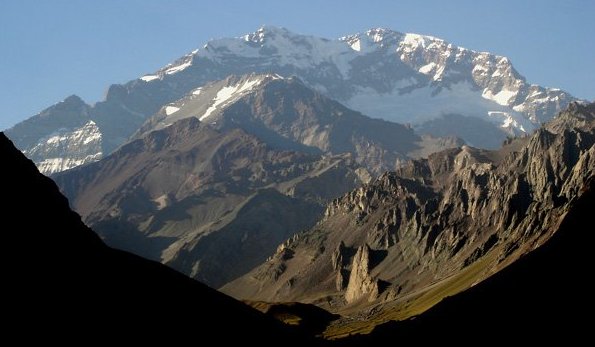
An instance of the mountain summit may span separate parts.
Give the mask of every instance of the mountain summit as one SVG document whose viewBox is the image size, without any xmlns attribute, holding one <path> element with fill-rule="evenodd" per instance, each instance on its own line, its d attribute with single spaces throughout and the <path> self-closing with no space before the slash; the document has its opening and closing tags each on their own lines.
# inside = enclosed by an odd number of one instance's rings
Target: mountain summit
<svg viewBox="0 0 595 347">
<path fill-rule="evenodd" d="M 529 133 L 567 106 L 575 98 L 560 90 L 529 84 L 513 67 L 509 58 L 463 48 L 434 37 L 402 33 L 380 28 L 332 40 L 294 33 L 286 29 L 267 26 L 240 37 L 213 40 L 163 68 L 122 85 L 111 85 L 105 100 L 92 106 L 74 104 L 68 109 L 60 110 L 52 107 L 6 131 L 19 148 L 31 156 L 44 173 L 50 174 L 96 160 L 112 152 L 137 131 L 145 121 L 166 105 L 213 81 L 222 80 L 231 75 L 243 75 L 253 73 L 287 76 L 296 76 L 308 86 L 327 96 L 369 116 L 413 125 L 418 132 L 441 136 L 448 135 L 459 136 L 474 146 L 496 148 L 507 135 Z"/>
<path fill-rule="evenodd" d="M 399 122 L 420 123 L 452 113 L 484 118 L 498 124 L 503 130 L 519 133 L 531 131 L 565 107 L 573 98 L 558 89 L 550 89 L 528 84 L 513 67 L 508 58 L 463 48 L 434 37 L 393 31 L 379 28 L 333 40 L 291 33 L 288 29 L 266 26 L 253 33 L 239 38 L 214 40 L 173 64 L 151 75 L 143 76 L 141 80 L 149 82 L 166 79 L 170 76 L 186 70 L 195 70 L 207 60 L 216 66 L 230 68 L 235 73 L 253 71 L 269 71 L 284 75 L 296 75 L 313 87 L 348 106 L 371 116 Z"/>
</svg>

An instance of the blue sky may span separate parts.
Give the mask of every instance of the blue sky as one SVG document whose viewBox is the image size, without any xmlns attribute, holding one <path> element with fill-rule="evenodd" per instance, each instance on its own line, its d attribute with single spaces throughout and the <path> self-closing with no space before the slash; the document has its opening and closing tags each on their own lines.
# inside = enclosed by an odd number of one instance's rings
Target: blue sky
<svg viewBox="0 0 595 347">
<path fill-rule="evenodd" d="M 125 82 L 157 69 L 213 38 L 238 36 L 255 30 L 263 24 L 282 26 L 295 32 L 333 38 L 377 27 L 436 36 L 461 46 L 508 56 L 518 70 L 529 82 L 563 89 L 578 97 L 595 100 L 595 20 L 595 0 L 527 1 L 520 0 L 474 1 L 461 0 L 441 1 L 305 0 L 295 1 L 273 0 L 250 1 L 124 0 L 56 0 L 48 1 L 16 0 L 0 0 L 0 129 L 5 129 L 72 94 L 77 94 L 90 103 L 101 100 L 109 84 Z"/>
</svg>

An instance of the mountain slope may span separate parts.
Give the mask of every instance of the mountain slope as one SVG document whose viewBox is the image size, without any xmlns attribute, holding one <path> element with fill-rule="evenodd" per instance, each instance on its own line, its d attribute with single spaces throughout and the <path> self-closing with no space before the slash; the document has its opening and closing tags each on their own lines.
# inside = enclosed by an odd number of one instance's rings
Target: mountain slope
<svg viewBox="0 0 595 347">
<path fill-rule="evenodd" d="M 359 322 L 372 317 L 376 322 L 404 318 L 424 311 L 445 296 L 454 294 L 482 280 L 545 242 L 555 231 L 574 200 L 579 197 L 585 184 L 595 173 L 595 104 L 584 106 L 573 104 L 568 109 L 529 138 L 516 139 L 497 151 L 479 150 L 465 146 L 431 155 L 427 160 L 414 161 L 395 172 L 385 174 L 372 183 L 349 193 L 328 205 L 324 219 L 310 230 L 297 235 L 280 246 L 276 254 L 265 263 L 239 279 L 221 288 L 225 292 L 242 299 L 269 301 L 294 301 L 311 302 L 341 313 L 351 315 L 351 323 L 339 322 L 334 334 L 340 334 L 342 324 L 352 325 L 351 331 L 357 331 Z M 361 326 L 368 330 L 371 324 L 363 322 Z"/>
<path fill-rule="evenodd" d="M 70 199 L 73 207 L 104 239 L 109 245 L 164 262 L 187 274 L 212 286 L 217 287 L 246 272 L 273 253 L 277 245 L 295 233 L 311 226 L 320 216 L 325 202 L 361 184 L 360 175 L 366 171 L 360 170 L 349 156 L 322 156 L 292 151 L 278 150 L 240 129 L 217 130 L 192 117 L 182 119 L 170 126 L 153 132 L 124 146 L 99 162 L 65 172 L 54 177 L 59 186 Z"/>
<path fill-rule="evenodd" d="M 401 33 L 385 29 L 375 29 L 333 40 L 297 34 L 281 28 L 263 27 L 255 32 L 241 37 L 214 40 L 158 71 L 122 85 L 114 85 L 109 88 L 105 100 L 89 108 L 89 117 L 96 125 L 101 136 L 101 151 L 105 156 L 123 143 L 152 115 L 167 104 L 212 81 L 221 80 L 232 74 L 267 73 L 299 77 L 304 83 L 331 98 L 367 115 L 392 121 L 412 124 L 422 131 L 436 135 L 456 135 L 479 147 L 495 147 L 509 134 L 522 134 L 533 130 L 576 99 L 562 91 L 530 84 L 515 70 L 507 58 L 462 48 L 433 37 Z M 57 121 L 67 113 L 77 113 L 75 105 L 71 110 L 56 115 L 54 125 L 48 129 L 38 116 L 30 119 L 26 128 L 19 124 L 6 132 L 24 152 L 47 143 L 47 139 L 63 129 L 69 129 L 69 121 Z M 87 157 L 98 153 L 95 149 L 67 148 L 56 147 L 53 152 L 36 159 L 36 163 L 51 160 L 70 164 L 49 166 L 47 173 L 81 164 L 81 152 Z M 476 117 L 480 120 L 478 128 L 469 128 L 468 117 Z M 479 136 L 487 127 L 491 137 Z M 29 138 L 28 142 L 21 144 L 21 138 Z"/>
<path fill-rule="evenodd" d="M 332 155 L 351 152 L 357 162 L 376 174 L 396 168 L 407 158 L 423 156 L 441 149 L 459 146 L 461 142 L 453 138 L 434 138 L 430 136 L 419 136 L 411 129 L 402 125 L 364 116 L 357 112 L 353 111 L 309 88 L 296 78 L 286 78 L 276 75 L 263 75 L 252 74 L 241 76 L 231 76 L 226 79 L 197 89 L 182 99 L 167 105 L 144 125 L 137 136 L 141 136 L 152 130 L 164 128 L 180 119 L 195 117 L 217 129 L 229 129 L 240 128 L 277 148 Z"/>
<path fill-rule="evenodd" d="M 26 159 L 4 135 L 0 133 L 0 157 L 4 165 L 1 176 L 3 196 L 6 202 L 3 212 L 3 241 L 8 246 L 3 253 L 3 314 L 10 318 L 4 326 L 5 338 L 12 337 L 25 341 L 42 336 L 47 340 L 65 341 L 79 339 L 83 336 L 98 341 L 179 341 L 188 338 L 179 331 L 191 331 L 205 338 L 223 343 L 240 341 L 268 345 L 283 343 L 299 345 L 311 342 L 247 306 L 221 294 L 164 266 L 121 251 L 110 249 L 88 228 L 81 222 L 80 217 L 69 209 L 67 200 L 61 195 L 53 182 L 39 173 L 32 162 Z M 229 334 L 220 335 L 221 328 L 228 330 Z"/>
<path fill-rule="evenodd" d="M 103 155 L 102 142 L 102 134 L 97 125 L 90 117 L 90 107 L 79 98 L 75 96 L 71 96 L 63 101 L 45 110 L 33 117 L 16 125 L 11 129 L 7 131 L 7 135 L 11 137 L 17 147 L 23 150 L 26 155 L 35 162 L 41 172 L 48 174 L 62 171 L 100 159 Z M 64 153 L 69 153 L 65 157 Z"/>
<path fill-rule="evenodd" d="M 403 322 L 392 322 L 379 326 L 368 335 L 359 335 L 336 341 L 336 346 L 353 346 L 374 345 L 397 339 L 401 341 L 418 341 L 420 336 L 425 336 L 424 342 L 454 343 L 458 345 L 475 345 L 487 338 L 493 343 L 507 343 L 511 341 L 533 343 L 548 343 L 555 339 L 570 344 L 578 344 L 591 337 L 589 319 L 584 319 L 586 313 L 593 305 L 592 288 L 583 281 L 585 274 L 591 271 L 593 264 L 591 250 L 594 240 L 593 233 L 585 229 L 588 222 L 592 217 L 592 210 L 595 205 L 595 179 L 591 178 L 585 185 L 580 197 L 575 199 L 554 235 L 542 246 L 491 277 L 462 293 L 446 299 L 421 315 Z M 451 333 L 460 330 L 460 335 Z M 522 329 L 529 324 L 532 328 Z M 433 334 L 425 334 L 429 330 Z"/>
</svg>

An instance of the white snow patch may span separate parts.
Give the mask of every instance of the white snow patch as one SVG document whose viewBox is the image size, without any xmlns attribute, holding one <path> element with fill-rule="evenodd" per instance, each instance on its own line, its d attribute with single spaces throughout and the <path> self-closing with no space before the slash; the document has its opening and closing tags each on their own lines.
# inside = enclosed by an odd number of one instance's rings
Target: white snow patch
<svg viewBox="0 0 595 347">
<path fill-rule="evenodd" d="M 381 32 L 380 31 L 376 31 L 372 38 L 373 40 L 373 42 L 377 43 L 383 40 L 384 38 Z"/>
<path fill-rule="evenodd" d="M 483 74 L 487 73 L 488 69 L 488 68 L 482 65 L 476 64 L 478 65 L 475 65 L 472 71 L 473 74 L 477 73 L 482 74 Z"/>
<path fill-rule="evenodd" d="M 46 140 L 45 144 L 53 146 L 59 145 L 65 142 L 72 141 L 87 144 L 92 142 L 101 140 L 102 136 L 95 122 L 91 120 L 86 123 L 86 124 L 79 128 L 72 131 L 66 131 L 66 129 L 62 129 L 56 133 L 51 134 Z M 35 150 L 37 146 L 31 150 L 31 152 Z"/>
<path fill-rule="evenodd" d="M 361 50 L 361 41 L 359 38 L 352 43 L 350 45 L 352 49 L 358 52 L 362 51 Z"/>
<path fill-rule="evenodd" d="M 202 91 L 202 88 L 198 88 L 196 89 L 191 93 L 194 95 L 200 95 Z"/>
<path fill-rule="evenodd" d="M 551 100 L 546 96 L 544 97 L 532 100 L 531 102 L 533 103 L 537 103 L 539 104 L 548 102 Z"/>
<path fill-rule="evenodd" d="M 99 141 L 102 139 L 102 134 L 99 132 L 93 132 L 83 139 L 83 144 L 88 144 L 92 142 Z M 95 124 L 94 122 L 93 125 Z"/>
<path fill-rule="evenodd" d="M 252 45 L 253 41 L 251 39 L 245 40 L 241 40 L 229 38 L 220 39 L 209 42 L 207 50 L 206 46 L 202 56 L 208 57 L 216 59 L 221 58 L 230 54 L 237 55 L 248 58 L 255 58 L 260 57 L 260 48 Z"/>
<path fill-rule="evenodd" d="M 67 170 L 84 164 L 100 160 L 102 156 L 103 152 L 99 152 L 94 154 L 88 155 L 82 158 L 48 158 L 36 163 L 37 168 L 38 167 L 39 171 L 47 175 Z"/>
<path fill-rule="evenodd" d="M 417 124 L 440 117 L 444 114 L 454 113 L 471 116 L 479 116 L 484 115 L 487 119 L 487 111 L 493 109 L 493 102 L 479 98 L 480 94 L 470 82 L 460 82 L 443 89 L 440 93 L 433 95 L 436 89 L 429 86 L 415 89 L 407 93 L 400 93 L 398 88 L 389 93 L 379 92 L 371 88 L 358 87 L 353 97 L 347 100 L 343 100 L 346 105 L 367 115 L 396 122 Z M 403 79 L 403 86 L 415 81 L 415 78 L 408 81 Z"/>
<path fill-rule="evenodd" d="M 175 106 L 166 106 L 165 111 L 166 115 L 168 116 L 178 111 L 179 111 L 180 108 Z"/>
<path fill-rule="evenodd" d="M 241 95 L 249 91 L 256 85 L 263 81 L 261 80 L 263 79 L 258 78 L 254 79 L 250 79 L 246 81 L 242 84 L 238 84 L 231 86 L 227 86 L 220 89 L 217 94 L 212 104 L 199 119 L 199 120 L 203 121 L 205 119 L 221 105 L 230 99 L 235 95 Z M 276 79 L 273 75 L 272 77 Z"/>
<path fill-rule="evenodd" d="M 59 157 L 47 158 L 42 161 L 36 163 L 40 171 L 47 175 L 62 171 L 93 161 L 100 160 L 102 155 L 101 148 L 102 135 L 95 122 L 90 120 L 81 127 L 70 130 L 66 129 L 60 129 L 49 135 L 32 148 L 23 152 L 29 156 L 35 156 L 51 154 L 58 155 L 63 152 L 62 148 L 76 148 L 81 152 L 65 154 L 65 157 Z"/>
<path fill-rule="evenodd" d="M 152 81 L 156 79 L 159 79 L 159 76 L 157 75 L 146 75 L 140 78 L 140 79 L 146 82 L 148 82 Z"/>
<path fill-rule="evenodd" d="M 330 63 L 336 66 L 343 78 L 348 78 L 351 67 L 350 62 L 353 58 L 354 49 L 346 42 L 338 40 L 333 41 L 310 36 L 303 36 L 289 35 L 286 31 L 273 28 L 265 28 L 252 34 L 234 39 L 221 39 L 208 42 L 209 49 L 203 52 L 204 56 L 217 61 L 224 61 L 231 56 L 240 56 L 246 58 L 257 58 L 263 63 L 281 66 L 292 66 L 298 69 L 308 70 L 324 63 Z M 365 42 L 360 42 L 360 50 L 366 49 Z M 261 48 L 274 48 L 274 54 L 270 52 Z"/>
<path fill-rule="evenodd" d="M 503 112 L 491 111 L 487 113 L 491 118 L 495 118 L 501 121 L 501 127 L 503 128 L 520 130 L 522 132 L 526 132 L 526 130 L 522 123 L 518 118 L 516 119 L 507 112 Z"/>
<path fill-rule="evenodd" d="M 421 67 L 418 71 L 423 74 L 429 74 L 433 71 L 436 66 L 437 65 L 433 62 L 430 63 Z"/>
<path fill-rule="evenodd" d="M 508 105 L 511 98 L 517 95 L 517 91 L 513 91 L 507 90 L 504 89 L 497 93 L 498 94 L 493 94 L 492 91 L 487 88 L 482 92 L 482 97 L 486 99 L 492 100 L 501 105 L 507 106 Z"/>
<path fill-rule="evenodd" d="M 445 66 L 440 66 L 436 72 L 433 78 L 433 80 L 437 81 L 441 79 L 443 75 L 445 70 Z"/>
<path fill-rule="evenodd" d="M 166 70 L 166 74 L 174 74 L 183 70 L 187 68 L 192 65 L 192 63 L 191 61 L 187 61 L 187 62 L 181 64 L 170 68 Z"/>
<path fill-rule="evenodd" d="M 505 124 L 521 131 L 529 131 L 534 129 L 534 125 L 520 114 L 510 110 L 505 106 L 497 105 L 492 101 L 481 97 L 481 92 L 476 90 L 474 85 L 468 82 L 459 82 L 441 90 L 437 95 L 433 93 L 437 90 L 431 86 L 415 89 L 411 92 L 400 94 L 398 88 L 388 93 L 382 93 L 370 88 L 357 88 L 353 97 L 343 101 L 346 105 L 367 115 L 395 122 L 417 124 L 452 113 L 482 118 L 494 122 L 500 126 Z M 509 116 L 512 120 L 507 122 L 503 115 Z"/>
<path fill-rule="evenodd" d="M 513 106 L 513 110 L 517 112 L 520 112 L 521 113 L 525 111 L 525 107 L 526 108 L 524 104 L 521 104 Z"/>
<path fill-rule="evenodd" d="M 426 48 L 426 39 L 430 39 L 429 38 L 422 35 L 417 34 L 407 33 L 402 40 L 400 44 L 400 45 L 405 52 L 410 52 L 415 51 L 420 45 L 422 48 Z"/>
</svg>

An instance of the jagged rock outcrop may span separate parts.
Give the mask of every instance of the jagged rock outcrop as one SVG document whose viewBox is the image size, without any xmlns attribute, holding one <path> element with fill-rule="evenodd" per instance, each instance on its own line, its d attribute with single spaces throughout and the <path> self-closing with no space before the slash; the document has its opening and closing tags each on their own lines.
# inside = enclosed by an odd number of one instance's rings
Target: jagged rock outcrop
<svg viewBox="0 0 595 347">
<path fill-rule="evenodd" d="M 346 194 L 328 205 L 323 219 L 311 229 L 286 242 L 284 248 L 292 250 L 292 259 L 282 260 L 276 254 L 266 263 L 239 279 L 225 286 L 222 290 L 237 297 L 273 301 L 299 300 L 316 303 L 335 311 L 372 308 L 372 312 L 379 312 L 379 307 L 410 307 L 406 312 L 425 309 L 447 295 L 451 295 L 486 278 L 548 240 L 571 205 L 580 196 L 585 182 L 595 174 L 595 104 L 587 105 L 574 104 L 532 136 L 510 141 L 498 151 L 481 150 L 466 146 L 433 154 L 426 159 L 413 161 L 394 172 L 388 172 L 371 183 Z M 345 285 L 345 272 L 351 264 L 365 263 L 366 246 L 374 255 L 374 263 L 348 275 L 350 281 Z M 379 281 L 378 294 L 372 302 L 353 300 L 355 294 L 374 290 L 373 281 Z M 282 266 L 285 271 L 275 280 L 264 280 L 267 269 Z M 352 277 L 357 279 L 355 289 L 350 288 Z M 348 256 L 348 249 L 357 251 Z"/>
<path fill-rule="evenodd" d="M 371 278 L 370 271 L 371 264 L 370 257 L 370 248 L 366 245 L 361 245 L 353 257 L 348 284 L 345 291 L 345 300 L 350 304 L 362 298 L 367 296 L 369 301 L 372 301 L 376 299 L 379 290 L 377 281 Z"/>
<path fill-rule="evenodd" d="M 368 346 L 381 345 L 397 339 L 415 344 L 422 335 L 425 343 L 448 344 L 470 346 L 489 337 L 490 343 L 506 344 L 513 340 L 520 343 L 548 345 L 553 340 L 564 340 L 571 344 L 579 344 L 592 335 L 590 322 L 584 319 L 585 308 L 593 306 L 592 288 L 581 280 L 593 267 L 592 247 L 595 241 L 595 235 L 584 228 L 591 221 L 595 202 L 595 176 L 586 182 L 579 197 L 573 200 L 568 211 L 563 217 L 554 235 L 540 247 L 489 278 L 461 293 L 445 299 L 430 309 L 410 319 L 388 322 L 375 327 L 369 334 L 353 334 L 337 341 L 336 346 Z M 548 334 L 540 334 L 531 329 L 510 329 L 510 327 L 523 327 L 529 322 Z M 349 326 L 339 326 L 342 332 L 349 331 Z M 496 327 L 502 327 L 497 334 L 493 333 Z M 460 330 L 460 334 L 451 333 Z"/>
</svg>

